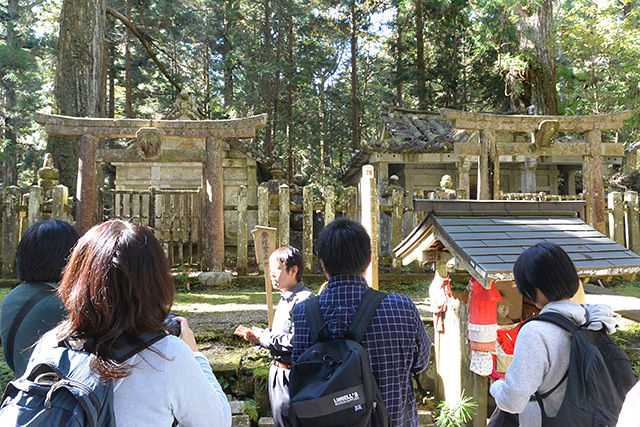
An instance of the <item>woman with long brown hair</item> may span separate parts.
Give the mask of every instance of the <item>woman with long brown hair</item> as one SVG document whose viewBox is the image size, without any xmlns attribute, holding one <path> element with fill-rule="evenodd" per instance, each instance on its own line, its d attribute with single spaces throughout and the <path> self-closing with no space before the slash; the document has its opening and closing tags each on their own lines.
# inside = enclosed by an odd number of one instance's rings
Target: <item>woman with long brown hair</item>
<svg viewBox="0 0 640 427">
<path fill-rule="evenodd" d="M 118 351 L 128 347 L 143 346 L 144 336 L 152 333 L 165 332 L 163 323 L 168 314 L 174 298 L 174 287 L 166 257 L 160 243 L 147 227 L 118 220 L 112 220 L 93 227 L 78 242 L 64 271 L 59 290 L 60 297 L 69 313 L 68 318 L 58 326 L 57 336 L 60 341 L 84 341 L 84 347 L 96 356 L 91 361 L 91 369 L 103 379 L 114 381 L 114 404 L 117 426 L 136 426 L 169 427 L 176 419 L 181 425 L 198 426 L 212 425 L 231 426 L 231 414 L 228 402 L 205 357 L 198 352 L 194 336 L 185 318 L 177 317 L 181 330 L 180 336 L 167 335 L 124 362 L 118 362 Z"/>
</svg>

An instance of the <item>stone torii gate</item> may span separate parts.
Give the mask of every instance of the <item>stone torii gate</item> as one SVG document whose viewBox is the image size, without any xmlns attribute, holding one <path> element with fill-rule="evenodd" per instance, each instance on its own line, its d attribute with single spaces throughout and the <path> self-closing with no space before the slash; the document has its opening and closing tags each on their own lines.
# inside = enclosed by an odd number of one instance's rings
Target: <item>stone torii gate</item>
<svg viewBox="0 0 640 427">
<path fill-rule="evenodd" d="M 251 138 L 255 137 L 257 129 L 266 127 L 267 114 L 237 119 L 221 120 L 154 120 L 132 119 L 82 118 L 35 113 L 35 121 L 44 126 L 45 132 L 49 135 L 61 137 L 78 138 L 79 154 L 77 186 L 77 204 L 76 227 L 81 235 L 95 224 L 96 176 L 96 162 L 203 162 L 203 184 L 205 188 L 205 232 L 207 247 L 207 259 L 212 270 L 221 272 L 224 268 L 224 224 L 222 142 L 226 140 Z M 163 137 L 193 139 L 202 138 L 206 140 L 205 149 L 161 150 L 161 142 Z M 98 149 L 99 138 L 133 138 L 137 139 L 137 150 L 126 149 Z"/>
<path fill-rule="evenodd" d="M 621 128 L 626 120 L 632 116 L 631 111 L 603 115 L 585 116 L 558 116 L 504 115 L 466 112 L 442 108 L 441 114 L 444 119 L 451 121 L 454 128 L 480 132 L 480 143 L 468 142 L 455 144 L 455 152 L 461 159 L 462 164 L 466 156 L 478 156 L 478 200 L 500 199 L 499 172 L 499 155 L 526 156 L 525 164 L 536 164 L 538 156 L 583 156 L 583 181 L 587 212 L 585 221 L 603 234 L 605 230 L 605 213 L 603 171 L 603 156 L 624 156 L 625 150 L 623 144 L 602 143 L 602 132 Z M 521 132 L 532 132 L 532 143 L 496 142 L 496 131 Z M 586 142 L 570 142 L 554 143 L 558 132 L 584 132 Z M 467 172 L 466 182 L 468 182 L 468 167 Z"/>
</svg>

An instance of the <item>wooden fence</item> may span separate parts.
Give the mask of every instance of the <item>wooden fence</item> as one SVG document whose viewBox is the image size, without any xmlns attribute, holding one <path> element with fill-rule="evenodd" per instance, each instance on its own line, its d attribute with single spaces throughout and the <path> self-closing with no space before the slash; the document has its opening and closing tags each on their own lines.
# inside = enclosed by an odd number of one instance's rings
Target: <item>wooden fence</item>
<svg viewBox="0 0 640 427">
<path fill-rule="evenodd" d="M 257 205 L 248 205 L 248 187 L 241 186 L 234 204 L 225 205 L 225 264 L 242 274 L 246 273 L 253 262 L 254 254 L 250 231 L 256 224 L 278 228 L 277 244 L 281 246 L 291 244 L 301 249 L 308 272 L 313 267 L 313 242 L 325 225 L 340 215 L 360 220 L 360 207 L 356 188 L 337 189 L 329 185 L 314 197 L 312 186 L 304 186 L 300 192 L 291 192 L 288 185 L 284 184 L 277 188 L 257 187 Z M 101 220 L 116 218 L 143 223 L 152 227 L 163 245 L 172 265 L 202 266 L 205 259 L 203 232 L 203 195 L 201 190 L 160 190 L 152 188 L 146 191 L 109 190 L 101 192 L 96 217 Z M 9 187 L 0 192 L 0 208 L 2 212 L 1 242 L 2 277 L 13 277 L 15 253 L 19 240 L 30 224 L 42 219 L 55 218 L 71 221 L 71 201 L 64 186 L 58 186 L 46 194 L 41 187 L 33 186 L 25 195 L 16 187 Z M 386 192 L 386 197 L 381 197 L 379 207 L 379 232 L 374 238 L 375 255 L 385 271 L 401 272 L 401 263 L 393 257 L 392 250 L 424 217 L 424 213 L 413 211 L 412 206 L 406 206 L 404 189 L 397 187 Z M 636 252 L 640 253 L 640 216 L 637 192 L 615 193 L 608 194 L 609 210 L 609 234 L 612 239 Z M 544 196 L 535 195 L 503 195 L 504 199 L 516 198 L 530 200 Z M 416 264 L 413 271 L 423 271 L 423 267 Z"/>
<path fill-rule="evenodd" d="M 117 190 L 107 190 L 101 191 L 99 196 L 97 217 L 102 221 L 115 218 L 145 224 L 152 228 L 156 237 L 162 242 L 171 265 L 176 266 L 180 265 L 193 266 L 200 265 L 203 258 L 201 237 L 202 233 L 202 193 L 198 190 L 160 190 L 152 187 L 145 191 Z"/>
</svg>

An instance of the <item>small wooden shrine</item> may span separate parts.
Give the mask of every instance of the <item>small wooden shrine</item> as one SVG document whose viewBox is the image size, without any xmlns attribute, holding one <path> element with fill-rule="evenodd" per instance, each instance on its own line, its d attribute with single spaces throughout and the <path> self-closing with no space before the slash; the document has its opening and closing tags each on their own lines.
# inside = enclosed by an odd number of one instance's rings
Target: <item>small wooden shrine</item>
<svg viewBox="0 0 640 427">
<path fill-rule="evenodd" d="M 533 202 L 529 201 L 421 200 L 414 200 L 414 210 L 425 212 L 425 219 L 393 250 L 405 265 L 417 260 L 423 263 L 434 262 L 440 275 L 447 276 L 445 263 L 453 259 L 459 268 L 464 270 L 485 289 L 496 287 L 502 300 L 496 304 L 497 324 L 510 324 L 518 322 L 529 315 L 523 308 L 523 299 L 516 289 L 512 271 L 515 260 L 527 248 L 541 242 L 551 242 L 559 245 L 567 252 L 575 264 L 580 277 L 622 275 L 640 273 L 640 256 L 598 232 L 584 221 L 586 205 L 584 201 Z M 435 332 L 435 360 L 437 373 L 436 392 L 439 398 L 454 402 L 464 393 L 473 397 L 479 405 L 473 426 L 485 426 L 487 412 L 486 403 L 488 389 L 488 378 L 470 371 L 471 353 L 469 346 L 470 334 L 468 330 L 470 314 L 468 302 L 463 298 L 450 297 L 443 321 L 443 332 Z"/>
</svg>

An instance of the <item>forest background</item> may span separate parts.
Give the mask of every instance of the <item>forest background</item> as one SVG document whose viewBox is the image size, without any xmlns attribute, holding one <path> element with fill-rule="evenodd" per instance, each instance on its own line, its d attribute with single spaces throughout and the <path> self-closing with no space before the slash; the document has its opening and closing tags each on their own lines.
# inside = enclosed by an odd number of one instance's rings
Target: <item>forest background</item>
<svg viewBox="0 0 640 427">
<path fill-rule="evenodd" d="M 74 190 L 77 164 L 76 146 L 63 140 L 47 138 L 33 119 L 33 112 L 42 110 L 71 116 L 157 118 L 169 117 L 181 88 L 192 92 L 201 115 L 208 119 L 231 118 L 268 112 L 268 125 L 253 142 L 253 148 L 267 158 L 281 162 L 289 177 L 300 171 L 312 176 L 316 185 L 328 184 L 364 142 L 377 138 L 382 103 L 408 108 L 436 111 L 443 106 L 467 111 L 526 113 L 529 106 L 538 114 L 591 115 L 637 108 L 640 97 L 640 0 L 135 0 L 1 0 L 0 9 L 0 159 L 3 163 L 0 186 L 32 184 L 45 152 L 53 152 L 63 183 Z M 639 141 L 640 113 L 636 113 L 612 139 L 629 146 Z"/>
</svg>

